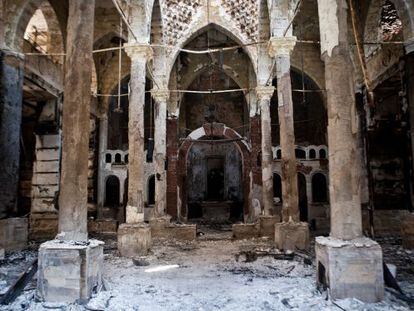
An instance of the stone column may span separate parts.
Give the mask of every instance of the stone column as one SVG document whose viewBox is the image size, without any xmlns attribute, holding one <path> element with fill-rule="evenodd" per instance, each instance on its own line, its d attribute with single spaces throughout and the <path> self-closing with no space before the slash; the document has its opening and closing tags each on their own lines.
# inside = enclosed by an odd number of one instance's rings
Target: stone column
<svg viewBox="0 0 414 311">
<path fill-rule="evenodd" d="M 167 182 L 167 212 L 174 220 L 178 219 L 178 201 L 177 199 L 178 195 L 177 191 L 178 177 L 177 171 L 178 163 L 178 118 L 175 116 L 169 116 L 167 123 L 167 155 L 168 159 Z"/>
<path fill-rule="evenodd" d="M 316 237 L 316 251 L 318 274 L 318 282 L 330 287 L 332 298 L 337 299 L 354 297 L 363 301 L 372 302 L 382 300 L 384 294 L 382 254 L 381 247 L 375 242 L 367 238 L 362 238 L 362 223 L 357 166 L 358 166 L 357 137 L 357 130 L 353 127 L 355 115 L 355 85 L 348 31 L 348 6 L 346 0 L 318 0 L 320 30 L 321 34 L 321 52 L 325 65 L 325 73 L 328 113 L 328 131 L 331 217 L 331 237 Z"/>
<path fill-rule="evenodd" d="M 124 47 L 131 60 L 130 96 L 129 97 L 129 153 L 128 176 L 128 199 L 126 215 L 126 223 L 140 223 L 144 221 L 144 194 L 145 190 L 144 171 L 144 165 L 146 161 L 144 149 L 144 118 L 145 96 L 146 70 L 147 61 L 153 56 L 152 48 L 148 45 L 129 44 Z"/>
<path fill-rule="evenodd" d="M 291 80 L 290 71 L 291 64 L 290 55 L 296 43 L 296 37 L 284 37 L 282 38 L 271 38 L 269 46 L 269 54 L 275 59 L 277 71 L 278 112 L 280 132 L 281 160 L 282 200 L 283 198 L 282 221 L 287 222 L 291 220 L 298 223 L 300 219 L 298 200 L 297 165 L 295 150 L 294 117 Z"/>
<path fill-rule="evenodd" d="M 167 149 L 166 140 L 167 105 L 167 101 L 169 97 L 169 92 L 166 88 L 161 90 L 153 90 L 152 95 L 155 101 L 155 123 L 154 138 L 155 172 L 155 209 L 156 217 L 160 217 L 165 216 L 166 204 L 167 185 L 166 162 L 166 153 Z"/>
<path fill-rule="evenodd" d="M 285 250 L 306 249 L 309 247 L 309 231 L 308 224 L 300 222 L 299 202 L 298 193 L 297 166 L 295 151 L 294 116 L 292 93 L 291 78 L 290 72 L 291 62 L 290 57 L 296 43 L 296 37 L 271 37 L 269 44 L 269 53 L 276 63 L 277 73 L 278 113 L 280 131 L 281 163 L 282 199 L 283 204 L 282 211 L 282 223 L 275 224 L 275 243 L 278 248 Z"/>
<path fill-rule="evenodd" d="M 261 161 L 262 183 L 262 192 L 263 214 L 259 217 L 260 225 L 260 235 L 272 237 L 274 234 L 274 225 L 279 219 L 274 215 L 273 192 L 273 155 L 272 144 L 271 125 L 270 102 L 275 90 L 274 86 L 260 86 L 256 88 L 256 92 L 260 108 L 261 114 Z"/>
<path fill-rule="evenodd" d="M 130 43 L 125 46 L 125 50 L 131 60 L 131 74 L 130 85 L 129 108 L 129 152 L 128 175 L 128 201 L 126 211 L 126 223 L 120 226 L 118 232 L 118 249 L 121 255 L 127 257 L 133 257 L 147 254 L 151 243 L 151 230 L 149 226 L 144 223 L 144 191 L 145 193 L 144 166 L 146 161 L 144 149 L 144 118 L 145 96 L 146 69 L 147 61 L 151 59 L 153 54 L 152 48 L 147 44 Z"/>
<path fill-rule="evenodd" d="M 406 67 L 407 89 L 407 95 L 409 107 L 410 116 L 411 144 L 412 157 L 412 161 L 414 161 L 414 38 L 408 41 L 405 48 L 406 50 Z M 414 214 L 412 210 L 409 215 L 407 215 L 403 221 L 401 228 L 402 242 L 404 247 L 408 249 L 414 249 Z M 413 180 L 411 183 L 411 197 L 413 194 Z M 410 163 L 414 168 L 414 162 Z"/>
<path fill-rule="evenodd" d="M 5 50 L 0 50 L 0 151 L 0 219 L 11 215 L 17 212 L 17 198 L 19 178 L 20 150 L 20 142 L 22 115 L 22 107 L 24 56 L 20 54 Z"/>
<path fill-rule="evenodd" d="M 87 225 L 87 200 L 89 136 L 84 133 L 89 133 L 90 121 L 91 88 L 92 66 L 93 62 L 92 53 L 94 35 L 94 13 L 95 1 L 78 0 L 71 2 L 68 22 L 66 66 L 64 88 L 64 96 L 62 123 L 62 152 L 59 207 L 59 227 L 60 239 L 68 241 L 84 241 L 88 240 Z"/>
<path fill-rule="evenodd" d="M 61 171 L 59 206 L 59 241 L 55 240 L 44 243 L 39 247 L 38 272 L 38 284 L 37 289 L 39 297 L 46 302 L 66 303 L 82 302 L 86 301 L 92 296 L 94 288 L 100 288 L 102 283 L 103 242 L 88 239 L 87 226 L 87 200 L 90 106 L 91 102 L 92 52 L 94 33 L 94 22 L 95 0 L 70 0 L 69 5 L 65 75 L 63 114 L 63 131 Z M 93 269 L 85 268 L 91 266 L 95 267 Z"/>
<path fill-rule="evenodd" d="M 273 155 L 272 146 L 271 125 L 270 102 L 275 90 L 273 86 L 262 86 L 256 88 L 256 91 L 259 103 L 261 114 L 261 146 L 262 186 L 262 195 L 263 211 L 265 216 L 269 216 L 273 215 Z"/>
<path fill-rule="evenodd" d="M 102 210 L 104 206 L 105 194 L 105 176 L 104 172 L 106 164 L 106 157 L 108 134 L 108 116 L 104 114 L 99 120 L 99 152 L 98 163 L 99 161 L 98 170 L 98 187 L 97 192 L 98 196 L 97 201 L 97 215 L 98 219 L 102 218 Z"/>
</svg>

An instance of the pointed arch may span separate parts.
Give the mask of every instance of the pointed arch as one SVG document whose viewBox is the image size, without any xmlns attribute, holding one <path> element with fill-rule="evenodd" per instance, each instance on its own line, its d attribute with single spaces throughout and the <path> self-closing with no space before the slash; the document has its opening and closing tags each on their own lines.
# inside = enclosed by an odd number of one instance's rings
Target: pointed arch
<svg viewBox="0 0 414 311">
<path fill-rule="evenodd" d="M 231 39 L 237 44 L 241 45 L 249 58 L 251 64 L 257 64 L 257 53 L 255 49 L 251 46 L 246 46 L 249 42 L 243 39 L 237 32 L 233 32 L 226 26 L 222 24 L 212 23 L 204 24 L 200 26 L 190 33 L 184 35 L 180 38 L 170 54 L 171 56 L 168 60 L 166 69 L 167 77 L 170 77 L 173 70 L 174 65 L 180 53 L 180 49 L 183 48 L 194 39 L 203 33 L 209 31 L 209 29 L 214 29 L 222 33 L 227 36 Z M 253 66 L 254 71 L 257 76 L 257 70 L 256 66 Z"/>
<path fill-rule="evenodd" d="M 57 26 L 62 36 L 63 49 L 65 49 L 66 28 L 68 13 L 68 4 L 66 0 L 62 1 L 52 0 L 28 0 L 30 1 L 18 0 L 13 7 L 17 8 L 17 12 L 7 11 L 12 8 L 6 6 L 6 23 L 10 26 L 9 31 L 6 32 L 5 37 L 5 42 L 7 46 L 14 50 L 23 51 L 24 35 L 31 19 L 37 10 L 45 3 L 49 4 L 52 10 L 51 11 L 53 19 L 55 20 L 53 24 Z M 47 17 L 45 21 L 48 21 Z"/>
</svg>

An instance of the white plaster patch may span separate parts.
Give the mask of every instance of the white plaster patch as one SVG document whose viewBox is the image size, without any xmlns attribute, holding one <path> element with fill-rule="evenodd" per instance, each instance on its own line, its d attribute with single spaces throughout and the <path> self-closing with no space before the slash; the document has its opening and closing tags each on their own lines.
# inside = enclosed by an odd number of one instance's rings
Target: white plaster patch
<svg viewBox="0 0 414 311">
<path fill-rule="evenodd" d="M 332 55 L 332 51 L 335 46 L 339 45 L 339 26 L 337 12 L 338 8 L 336 0 L 318 0 L 318 7 L 320 26 L 321 48 L 321 52 L 322 56 L 326 51 L 329 57 Z"/>
</svg>

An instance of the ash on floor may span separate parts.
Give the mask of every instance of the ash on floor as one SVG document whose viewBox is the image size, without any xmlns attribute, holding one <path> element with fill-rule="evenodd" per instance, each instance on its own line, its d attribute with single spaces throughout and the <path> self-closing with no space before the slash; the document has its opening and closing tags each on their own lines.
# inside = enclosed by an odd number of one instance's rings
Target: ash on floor
<svg viewBox="0 0 414 311">
<path fill-rule="evenodd" d="M 155 242 L 151 255 L 146 258 L 147 266 L 136 265 L 132 260 L 118 257 L 112 243 L 105 250 L 104 276 L 107 290 L 95 295 L 86 306 L 44 304 L 35 300 L 33 288 L 29 288 L 10 306 L 0 308 L 0 310 L 112 310 L 116 311 L 129 310 L 306 310 L 381 310 L 410 310 L 410 306 L 387 291 L 384 302 L 373 304 L 366 304 L 354 299 L 347 299 L 333 302 L 328 299 L 326 292 L 320 294 L 315 285 L 315 266 L 304 260 L 304 256 L 296 256 L 292 259 L 283 259 L 272 247 L 271 240 L 261 239 L 236 241 L 211 239 L 192 242 L 181 242 L 169 240 Z M 394 260 L 398 260 L 400 248 L 384 245 L 385 257 Z M 414 282 L 409 273 L 404 272 L 399 281 L 414 293 Z M 245 252 L 257 252 L 261 254 L 252 260 L 246 260 Z"/>
</svg>

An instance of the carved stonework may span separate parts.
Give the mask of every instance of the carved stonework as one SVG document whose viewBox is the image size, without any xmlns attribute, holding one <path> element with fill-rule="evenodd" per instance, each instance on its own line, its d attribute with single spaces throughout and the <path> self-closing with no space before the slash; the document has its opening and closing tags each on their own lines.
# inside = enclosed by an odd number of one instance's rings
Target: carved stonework
<svg viewBox="0 0 414 311">
<path fill-rule="evenodd" d="M 275 91 L 275 87 L 271 86 L 259 86 L 257 87 L 256 88 L 256 94 L 259 101 L 270 100 L 273 95 Z"/>
<path fill-rule="evenodd" d="M 202 6 L 203 0 L 166 0 L 163 4 L 164 19 L 165 31 L 164 35 L 167 44 L 174 45 L 181 37 L 183 33 L 187 30 L 193 19 L 199 7 Z"/>
<path fill-rule="evenodd" d="M 124 45 L 124 49 L 126 53 L 131 59 L 136 58 L 142 58 L 147 60 L 151 60 L 153 57 L 153 50 L 150 45 L 146 44 L 128 43 Z"/>
<path fill-rule="evenodd" d="M 269 42 L 268 48 L 269 54 L 271 57 L 275 57 L 279 55 L 290 55 L 293 50 L 295 46 L 297 41 L 296 37 L 292 36 L 293 37 L 284 37 L 280 38 L 276 37 L 272 37 Z"/>
<path fill-rule="evenodd" d="M 169 90 L 167 89 L 153 89 L 152 91 L 151 89 L 151 94 L 155 101 L 159 103 L 165 103 L 168 101 L 170 94 Z"/>
<path fill-rule="evenodd" d="M 259 9 L 257 0 L 221 0 L 222 5 L 225 9 L 226 13 L 230 15 L 232 19 L 240 29 L 240 31 L 246 35 L 251 41 L 255 41 L 258 37 L 259 21 Z"/>
</svg>

